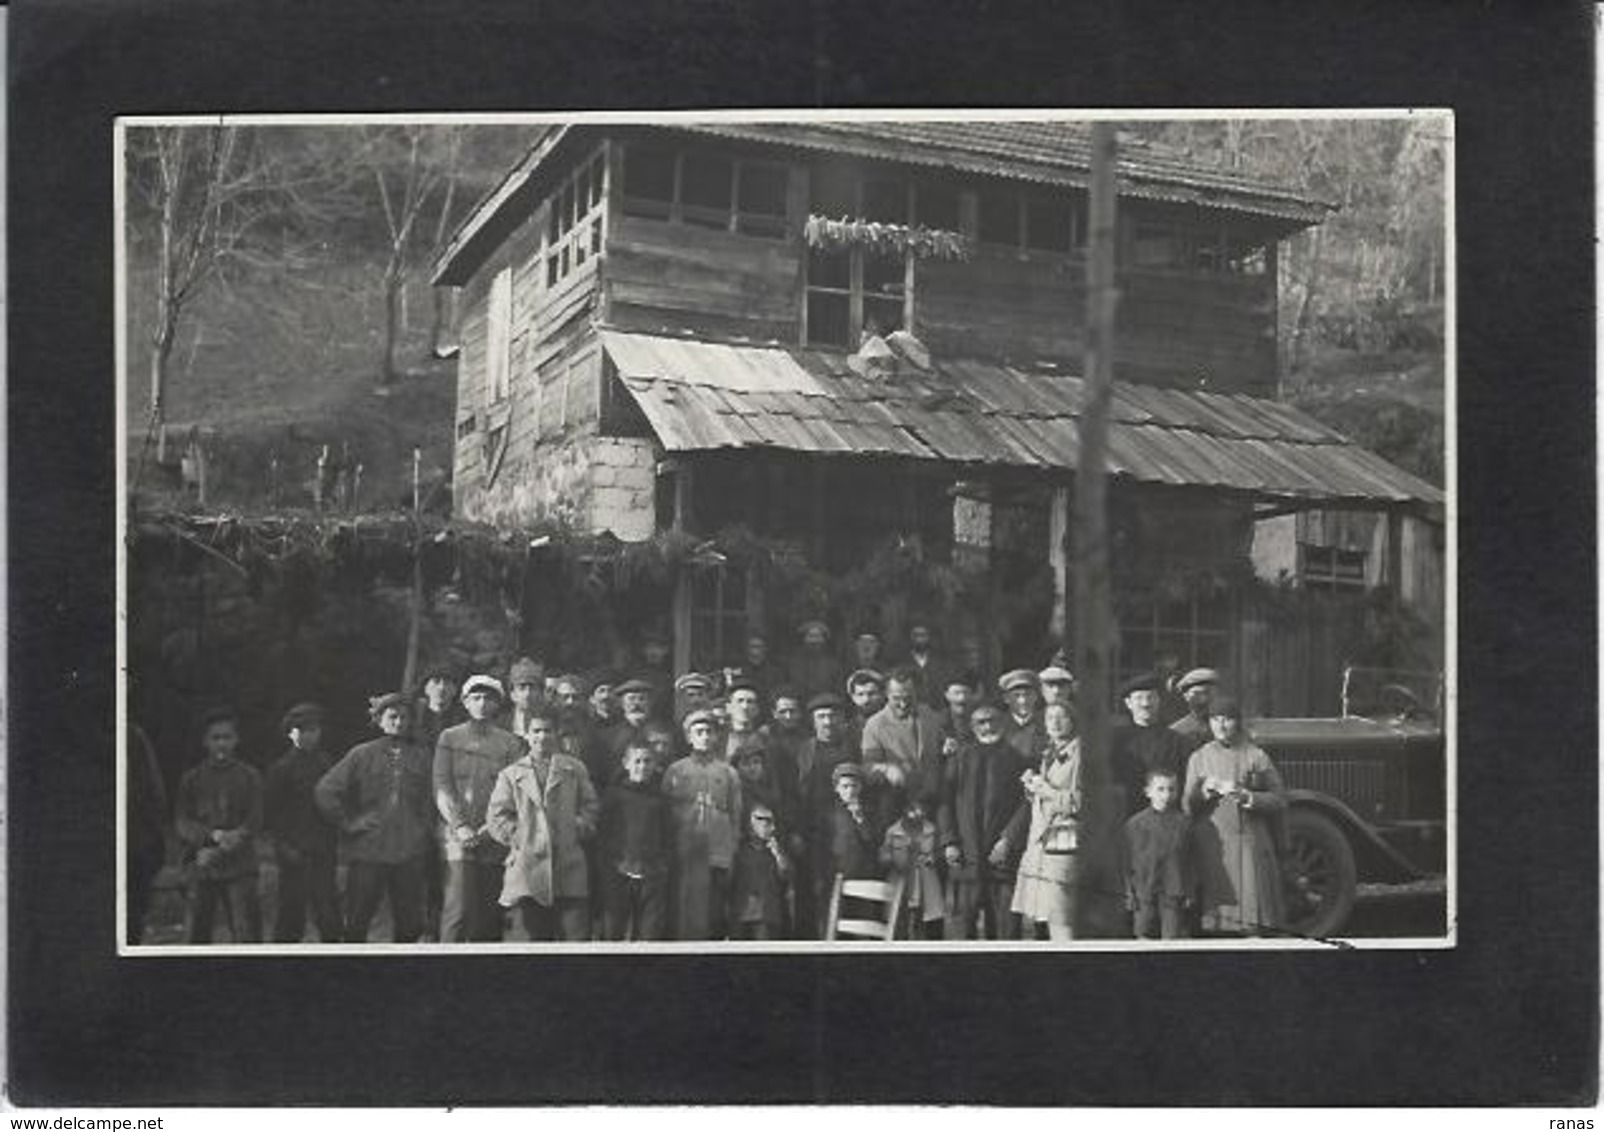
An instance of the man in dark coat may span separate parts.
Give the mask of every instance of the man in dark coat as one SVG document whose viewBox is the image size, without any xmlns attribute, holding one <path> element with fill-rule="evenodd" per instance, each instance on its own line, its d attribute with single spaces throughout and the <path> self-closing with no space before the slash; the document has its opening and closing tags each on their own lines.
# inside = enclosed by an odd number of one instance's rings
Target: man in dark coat
<svg viewBox="0 0 1604 1132">
<path fill-rule="evenodd" d="M 823 844 L 830 809 L 834 802 L 833 774 L 837 766 L 856 762 L 856 754 L 844 740 L 843 701 L 839 695 L 827 692 L 812 697 L 807 706 L 813 729 L 813 737 L 797 745 L 794 769 L 799 813 L 795 825 L 806 841 L 810 851 L 794 854 L 793 863 L 799 872 L 793 882 L 797 906 L 796 921 L 799 932 L 817 932 L 826 911 L 827 892 L 823 890 L 830 878 L 819 878 L 814 867 L 817 847 Z"/>
<path fill-rule="evenodd" d="M 1028 766 L 1035 767 L 1045 744 L 1038 678 L 1035 673 L 1024 669 L 1015 669 L 1004 674 L 999 680 L 999 686 L 1008 708 L 1008 717 L 1004 724 L 1004 736 Z"/>
<path fill-rule="evenodd" d="M 916 676 L 920 699 L 930 707 L 938 709 L 942 706 L 943 696 L 950 667 L 947 661 L 935 651 L 932 631 L 928 620 L 914 619 L 909 626 L 907 652 L 900 662 L 901 667 L 911 670 Z"/>
<path fill-rule="evenodd" d="M 952 889 L 945 929 L 950 939 L 974 938 L 979 927 L 987 938 L 1018 938 L 1017 920 L 1011 909 L 1015 873 L 1022 846 L 1013 842 L 1010 834 L 1025 806 L 1021 775 L 1032 766 L 1004 738 L 1002 712 L 985 703 L 971 713 L 974 739 L 947 762 L 937 825 Z"/>
<path fill-rule="evenodd" d="M 1187 738 L 1162 724 L 1159 712 L 1161 703 L 1160 678 L 1154 673 L 1144 673 L 1126 681 L 1119 690 L 1129 716 L 1129 720 L 1117 722 L 1111 738 L 1110 771 L 1113 781 L 1124 793 L 1124 816 L 1131 817 L 1146 806 L 1144 790 L 1148 772 L 1157 769 L 1174 775 L 1184 783 L 1187 760 L 1193 748 Z"/>
<path fill-rule="evenodd" d="M 276 943 L 300 943 L 304 934 L 308 902 L 322 943 L 338 943 L 344 940 L 344 926 L 336 885 L 337 833 L 318 810 L 314 797 L 315 785 L 334 763 L 322 745 L 323 711 L 316 703 L 300 703 L 288 710 L 280 724 L 291 745 L 285 754 L 268 768 L 264 788 L 264 826 L 273 843 L 279 871 L 278 906 L 273 938 Z"/>
<path fill-rule="evenodd" d="M 1175 690 L 1185 702 L 1187 713 L 1171 723 L 1169 728 L 1187 739 L 1190 753 L 1213 739 L 1208 720 L 1210 699 L 1219 693 L 1220 673 L 1210 668 L 1198 668 L 1185 673 L 1176 683 Z"/>
</svg>

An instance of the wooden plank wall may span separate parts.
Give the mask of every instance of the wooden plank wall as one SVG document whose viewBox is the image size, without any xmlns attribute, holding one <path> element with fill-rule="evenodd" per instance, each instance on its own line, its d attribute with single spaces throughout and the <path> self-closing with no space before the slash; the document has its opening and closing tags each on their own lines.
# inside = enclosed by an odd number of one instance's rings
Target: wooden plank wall
<svg viewBox="0 0 1604 1132">
<path fill-rule="evenodd" d="M 625 217 L 614 212 L 606 249 L 609 321 L 617 326 L 647 329 L 687 329 L 724 336 L 738 336 L 795 343 L 799 338 L 797 285 L 801 241 L 775 240 L 656 220 Z"/>
</svg>

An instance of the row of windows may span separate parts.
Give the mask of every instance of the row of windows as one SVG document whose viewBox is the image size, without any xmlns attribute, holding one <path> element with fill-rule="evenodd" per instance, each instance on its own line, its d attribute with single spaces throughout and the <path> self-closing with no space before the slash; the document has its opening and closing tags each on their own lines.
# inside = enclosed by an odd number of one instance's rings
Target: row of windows
<svg viewBox="0 0 1604 1132">
<path fill-rule="evenodd" d="M 788 170 L 787 166 L 710 154 L 630 146 L 625 150 L 621 209 L 626 216 L 668 220 L 766 238 L 783 238 L 786 234 Z"/>
<path fill-rule="evenodd" d="M 605 159 L 599 154 L 572 174 L 563 186 L 552 194 L 546 203 L 549 209 L 546 229 L 545 278 L 547 287 L 555 285 L 602 250 L 605 188 Z"/>
</svg>

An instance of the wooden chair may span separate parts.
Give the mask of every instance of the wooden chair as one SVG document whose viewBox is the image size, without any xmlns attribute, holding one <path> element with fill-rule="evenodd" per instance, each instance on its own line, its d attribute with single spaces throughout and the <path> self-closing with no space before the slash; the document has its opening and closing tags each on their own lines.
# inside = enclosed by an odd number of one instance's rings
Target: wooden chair
<svg viewBox="0 0 1604 1132">
<path fill-rule="evenodd" d="M 835 940 L 840 936 L 888 941 L 893 939 L 904 892 L 903 880 L 887 881 L 848 879 L 837 873 L 835 880 L 827 920 L 825 940 Z M 881 914 L 880 919 L 840 918 L 843 899 L 851 899 L 877 905 Z"/>
</svg>

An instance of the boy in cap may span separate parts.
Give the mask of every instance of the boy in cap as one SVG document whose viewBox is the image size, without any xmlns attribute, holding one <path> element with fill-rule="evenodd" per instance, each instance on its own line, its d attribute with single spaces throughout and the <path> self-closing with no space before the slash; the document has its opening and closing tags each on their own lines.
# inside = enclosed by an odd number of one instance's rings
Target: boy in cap
<svg viewBox="0 0 1604 1132">
<path fill-rule="evenodd" d="M 1005 734 L 1008 742 L 1028 765 L 1035 766 L 1045 743 L 1045 734 L 1042 727 L 1039 685 L 1035 673 L 1024 669 L 1015 669 L 1004 674 L 999 680 L 999 686 L 1008 709 Z"/>
<path fill-rule="evenodd" d="M 288 709 L 280 724 L 288 740 L 289 749 L 267 769 L 264 786 L 264 826 L 273 843 L 279 872 L 278 903 L 273 939 L 277 943 L 300 943 L 305 933 L 307 906 L 310 902 L 320 941 L 334 944 L 344 940 L 344 929 L 336 883 L 337 834 L 316 807 L 314 787 L 333 764 L 322 743 L 324 713 L 318 704 L 303 702 Z"/>
<path fill-rule="evenodd" d="M 674 840 L 675 887 L 672 907 L 675 938 L 683 940 L 720 939 L 725 933 L 729 873 L 737 840 L 742 807 L 741 785 L 737 772 L 717 754 L 717 723 L 710 709 L 692 711 L 683 722 L 690 753 L 669 766 L 662 783 L 662 793 L 669 799 Z"/>
<path fill-rule="evenodd" d="M 347 942 L 366 943 L 371 923 L 381 901 L 388 897 L 393 923 L 394 943 L 416 942 L 423 930 L 424 864 L 434 810 L 431 787 L 431 758 L 409 739 L 410 705 L 408 696 L 396 691 L 370 699 L 370 715 L 382 735 L 354 747 L 320 779 L 313 792 L 318 806 L 326 818 L 342 831 L 347 871 L 348 918 L 346 928 Z"/>
<path fill-rule="evenodd" d="M 210 943 L 217 903 L 223 903 L 234 943 L 257 943 L 262 939 L 255 836 L 262 826 L 262 786 L 257 771 L 236 757 L 239 743 L 238 716 L 229 708 L 218 708 L 208 712 L 202 719 L 201 741 L 206 757 L 182 776 L 175 800 L 175 824 L 192 862 L 190 943 Z"/>
<path fill-rule="evenodd" d="M 1145 807 L 1144 784 L 1149 771 L 1157 769 L 1183 778 L 1191 747 L 1184 737 L 1162 724 L 1159 713 L 1161 703 L 1160 678 L 1154 673 L 1142 673 L 1125 681 L 1118 690 L 1130 718 L 1116 723 L 1111 738 L 1109 769 L 1114 783 L 1123 791 L 1126 817 L 1132 816 Z"/>
<path fill-rule="evenodd" d="M 1169 726 L 1188 741 L 1188 754 L 1212 740 L 1208 717 L 1210 700 L 1219 692 L 1220 674 L 1212 668 L 1195 668 L 1184 674 L 1175 684 L 1175 691 L 1185 701 L 1186 713 Z"/>
<path fill-rule="evenodd" d="M 1004 714 L 991 704 L 981 704 L 970 716 L 975 739 L 947 761 L 937 822 L 949 879 L 946 927 L 948 939 L 991 938 L 1013 939 L 1018 937 L 1017 919 L 1011 910 L 1015 874 L 1020 848 L 1011 838 L 1011 830 L 1024 808 L 1023 773 L 1036 767 L 1035 760 L 1025 760 L 1004 737 Z"/>
<path fill-rule="evenodd" d="M 499 772 L 485 813 L 488 834 L 509 850 L 503 874 L 499 905 L 518 910 L 526 936 L 533 941 L 587 942 L 590 938 L 590 872 L 584 845 L 596 833 L 599 805 L 587 771 L 579 761 L 561 752 L 550 709 L 531 710 L 523 737 L 528 753 Z"/>
<path fill-rule="evenodd" d="M 833 885 L 836 876 L 848 879 L 876 879 L 879 875 L 879 851 L 883 831 L 863 798 L 864 769 L 854 762 L 838 764 L 830 774 L 834 800 L 829 810 L 821 845 L 820 874 L 828 885 Z"/>
<path fill-rule="evenodd" d="M 440 942 L 454 943 L 499 941 L 503 934 L 503 917 L 498 902 L 506 850 L 489 835 L 487 821 L 488 800 L 501 772 L 524 754 L 524 742 L 494 723 L 501 710 L 502 691 L 498 681 L 487 675 L 474 675 L 464 685 L 461 700 L 469 718 L 439 735 L 432 757 L 432 779 L 444 865 L 443 901 L 440 925 Z"/>
</svg>

